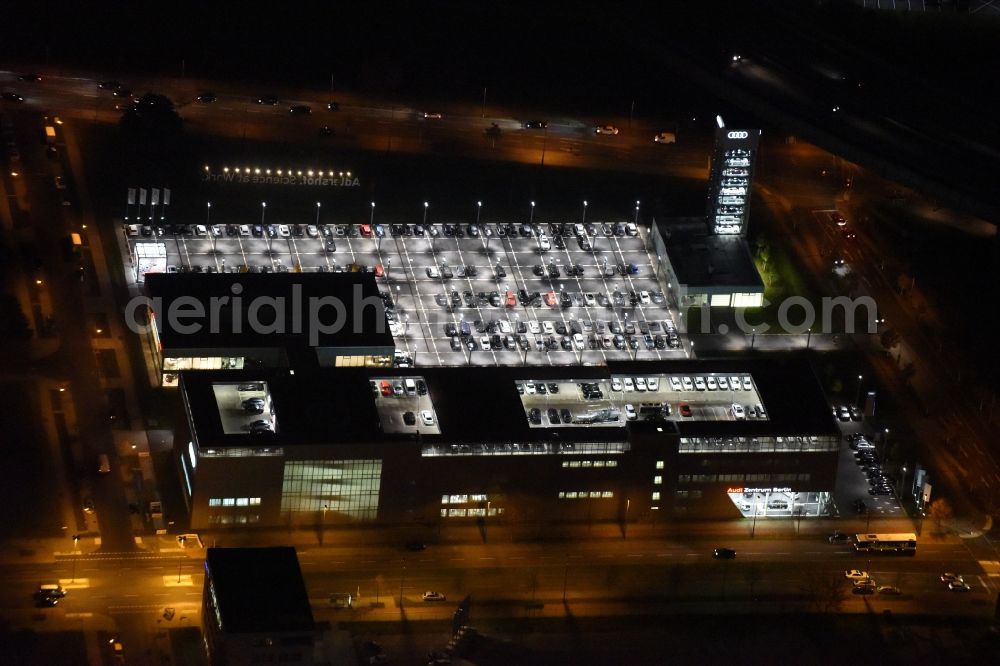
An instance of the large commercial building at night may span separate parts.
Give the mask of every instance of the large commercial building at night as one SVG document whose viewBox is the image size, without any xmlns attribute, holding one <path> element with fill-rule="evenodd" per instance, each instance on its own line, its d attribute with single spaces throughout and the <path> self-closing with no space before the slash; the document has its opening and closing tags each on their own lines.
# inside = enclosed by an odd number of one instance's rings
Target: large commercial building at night
<svg viewBox="0 0 1000 666">
<path fill-rule="evenodd" d="M 359 368 L 272 369 L 182 373 L 180 383 L 190 426 L 190 442 L 178 453 L 193 529 L 250 525 L 297 526 L 354 522 L 434 524 L 438 522 L 491 519 L 542 523 L 550 521 L 819 516 L 830 514 L 841 438 L 810 366 L 801 359 L 610 363 L 601 367 Z"/>
</svg>

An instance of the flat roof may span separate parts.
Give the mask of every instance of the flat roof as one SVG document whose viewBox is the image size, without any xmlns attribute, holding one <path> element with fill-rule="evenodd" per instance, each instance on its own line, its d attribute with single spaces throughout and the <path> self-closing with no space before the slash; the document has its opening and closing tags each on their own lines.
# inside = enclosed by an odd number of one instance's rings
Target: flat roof
<svg viewBox="0 0 1000 666">
<path fill-rule="evenodd" d="M 746 239 L 740 236 L 713 235 L 707 232 L 707 224 L 691 228 L 690 224 L 678 229 L 665 222 L 657 222 L 665 245 L 670 263 L 679 282 L 690 290 L 708 293 L 763 293 L 764 285 L 753 261 Z"/>
<path fill-rule="evenodd" d="M 612 375 L 703 374 L 750 375 L 759 398 L 768 412 L 765 420 L 675 420 L 682 436 L 779 436 L 834 434 L 838 431 L 818 381 L 806 359 L 786 358 L 771 360 L 716 360 L 609 362 L 607 366 L 468 367 L 376 368 L 317 368 L 306 371 L 196 371 L 182 373 L 181 381 L 201 449 L 241 446 L 274 447 L 319 444 L 355 444 L 420 441 L 428 445 L 522 442 L 526 443 L 627 442 L 629 429 L 641 423 L 622 420 L 616 425 L 603 424 L 593 427 L 548 427 L 547 414 L 539 427 L 530 424 L 517 384 L 526 381 L 609 381 Z M 216 398 L 215 384 L 266 382 L 274 419 L 280 425 L 274 433 L 225 432 Z M 386 397 L 374 397 L 370 381 L 420 376 L 426 383 L 428 395 L 420 398 L 432 406 L 438 433 L 383 424 Z"/>
<path fill-rule="evenodd" d="M 308 596 L 294 547 L 268 547 L 264 548 L 208 548 L 206 562 L 215 593 L 223 631 L 239 633 L 278 631 L 311 631 L 315 627 Z"/>
<path fill-rule="evenodd" d="M 164 350 L 219 350 L 221 356 L 227 350 L 318 347 L 356 349 L 385 349 L 391 354 L 394 344 L 373 273 L 285 273 L 267 274 L 245 273 L 148 273 L 145 282 L 146 293 L 154 302 L 158 335 Z M 190 304 L 184 311 L 200 306 L 206 316 L 173 321 L 166 314 L 183 304 Z M 310 327 L 310 303 L 317 305 L 321 327 Z M 183 332 L 179 329 L 196 322 L 203 324 L 197 331 Z M 343 304 L 342 316 L 339 307 L 329 304 L 331 298 Z M 272 303 L 282 303 L 280 311 Z"/>
</svg>

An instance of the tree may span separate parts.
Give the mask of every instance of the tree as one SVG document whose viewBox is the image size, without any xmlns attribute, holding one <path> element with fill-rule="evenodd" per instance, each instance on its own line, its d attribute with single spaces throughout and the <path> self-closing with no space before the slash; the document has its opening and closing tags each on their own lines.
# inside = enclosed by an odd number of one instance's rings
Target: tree
<svg viewBox="0 0 1000 666">
<path fill-rule="evenodd" d="M 0 299 L 0 337 L 18 340 L 29 340 L 32 336 L 32 330 L 17 298 L 10 294 L 1 294 Z"/>
<path fill-rule="evenodd" d="M 943 522 L 954 518 L 954 512 L 948 501 L 942 497 L 931 502 L 928 511 L 928 516 L 934 520 L 940 532 Z"/>
<path fill-rule="evenodd" d="M 171 149 L 181 133 L 183 124 L 182 120 L 175 110 L 173 102 L 167 97 L 153 93 L 146 93 L 138 100 L 124 109 L 120 122 L 120 126 L 127 141 L 137 148 L 141 147 L 152 153 Z"/>
<path fill-rule="evenodd" d="M 829 613 L 837 611 L 847 595 L 847 590 L 843 578 L 828 571 L 813 570 L 804 575 L 802 586 L 803 591 L 818 612 Z"/>
<path fill-rule="evenodd" d="M 897 345 L 900 341 L 900 334 L 894 329 L 889 328 L 883 332 L 880 337 L 880 341 L 883 347 L 888 350 Z"/>
</svg>

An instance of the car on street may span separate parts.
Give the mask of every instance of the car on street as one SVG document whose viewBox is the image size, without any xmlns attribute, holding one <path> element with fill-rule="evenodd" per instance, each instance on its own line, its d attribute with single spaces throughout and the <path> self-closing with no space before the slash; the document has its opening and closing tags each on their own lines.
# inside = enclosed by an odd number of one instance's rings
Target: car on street
<svg viewBox="0 0 1000 666">
<path fill-rule="evenodd" d="M 898 587 L 886 585 L 881 585 L 883 586 L 878 586 L 877 590 L 878 594 L 887 595 L 899 595 L 902 593 Z"/>
<path fill-rule="evenodd" d="M 877 589 L 873 582 L 867 581 L 858 581 L 854 586 L 851 593 L 861 595 L 874 594 Z"/>
<path fill-rule="evenodd" d="M 40 75 L 33 73 L 24 73 L 17 76 L 18 80 L 25 82 L 38 82 L 42 80 L 42 78 Z"/>
<path fill-rule="evenodd" d="M 213 92 L 203 92 L 196 97 L 196 101 L 203 104 L 212 103 L 217 101 L 217 95 Z"/>
<path fill-rule="evenodd" d="M 860 570 L 855 569 L 851 569 L 844 572 L 844 576 L 849 579 L 856 580 L 869 580 L 870 576 L 868 572 Z"/>
<path fill-rule="evenodd" d="M 523 125 L 524 129 L 546 129 L 548 124 L 547 121 L 541 120 L 528 120 Z"/>
<path fill-rule="evenodd" d="M 971 591 L 971 586 L 963 580 L 959 578 L 948 583 L 949 590 L 953 591 L 962 592 L 966 592 Z"/>
<path fill-rule="evenodd" d="M 423 601 L 444 601 L 447 599 L 446 595 L 438 592 L 432 591 L 425 591 L 421 597 Z"/>
<path fill-rule="evenodd" d="M 720 547 L 722 548 L 716 548 L 713 552 L 713 557 L 717 559 L 734 559 L 736 556 L 736 551 L 730 548 Z"/>
<path fill-rule="evenodd" d="M 610 125 L 604 125 L 602 126 L 597 126 L 593 129 L 595 134 L 604 135 L 618 135 L 620 130 L 616 126 Z"/>
<path fill-rule="evenodd" d="M 2 92 L 2 100 L 16 103 L 20 103 L 24 102 L 24 97 L 19 94 L 12 92 Z"/>
<path fill-rule="evenodd" d="M 251 100 L 256 104 L 261 105 L 265 105 L 276 106 L 279 101 L 277 97 L 273 95 L 262 95 Z"/>
<path fill-rule="evenodd" d="M 307 115 L 311 114 L 311 107 L 307 105 L 294 105 L 289 108 L 290 114 L 295 115 Z"/>
<path fill-rule="evenodd" d="M 942 582 L 949 583 L 953 582 L 957 580 L 963 580 L 962 576 L 949 572 L 941 574 L 940 579 Z"/>
<path fill-rule="evenodd" d="M 850 540 L 849 535 L 839 532 L 835 532 L 828 536 L 828 543 L 835 543 L 846 542 Z"/>
<path fill-rule="evenodd" d="M 653 143 L 664 144 L 671 144 L 676 143 L 676 138 L 674 133 L 670 132 L 660 132 L 655 135 L 653 139 Z"/>
<path fill-rule="evenodd" d="M 442 119 L 444 115 L 440 112 L 422 112 L 422 118 L 427 119 Z"/>
</svg>

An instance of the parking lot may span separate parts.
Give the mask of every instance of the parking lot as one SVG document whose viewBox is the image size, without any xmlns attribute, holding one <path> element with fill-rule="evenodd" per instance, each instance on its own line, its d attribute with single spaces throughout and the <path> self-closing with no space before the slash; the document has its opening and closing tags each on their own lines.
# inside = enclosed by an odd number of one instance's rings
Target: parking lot
<svg viewBox="0 0 1000 666">
<path fill-rule="evenodd" d="M 575 225 L 571 224 L 393 225 L 293 225 L 267 224 L 147 227 L 125 227 L 128 245 L 158 240 L 166 245 L 168 272 L 203 272 L 372 271 L 394 304 L 396 348 L 407 351 L 417 365 L 461 365 L 602 364 L 609 359 L 665 359 L 685 356 L 685 346 L 646 247 L 646 228 L 624 223 Z"/>
</svg>

